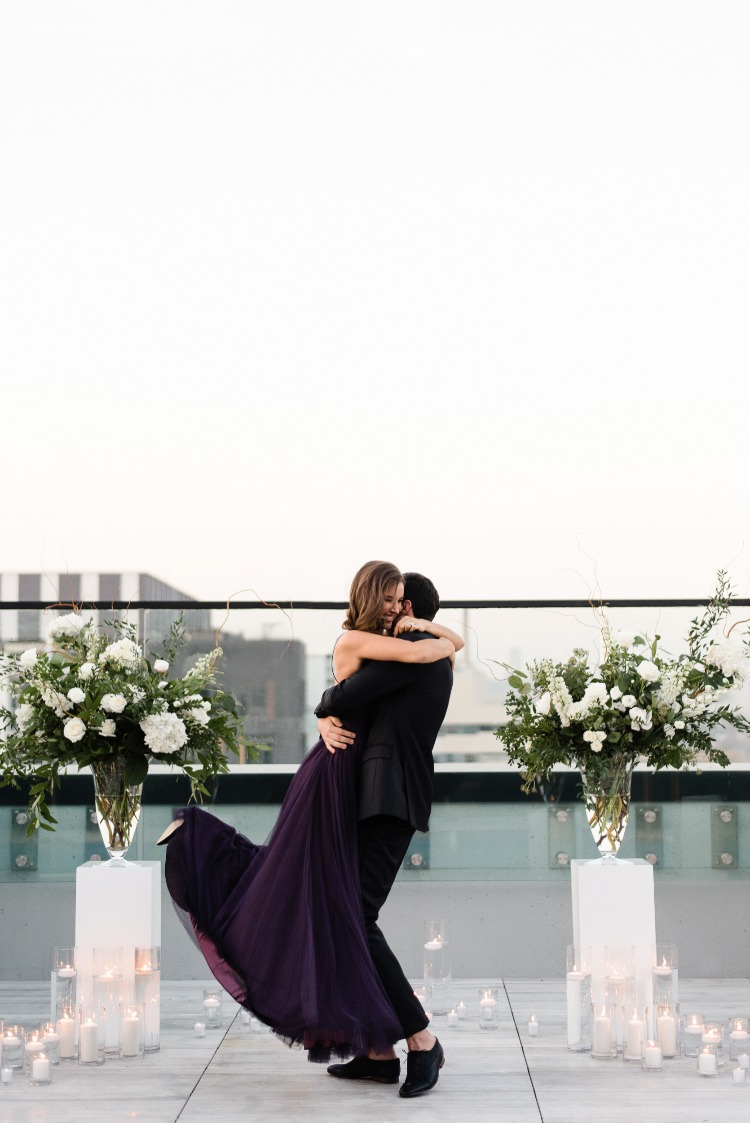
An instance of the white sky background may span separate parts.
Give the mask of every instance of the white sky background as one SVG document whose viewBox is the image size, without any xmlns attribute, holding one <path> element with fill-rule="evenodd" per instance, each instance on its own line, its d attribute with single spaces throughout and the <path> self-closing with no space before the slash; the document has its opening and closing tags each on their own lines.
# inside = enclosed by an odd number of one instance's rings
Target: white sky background
<svg viewBox="0 0 750 1123">
<path fill-rule="evenodd" d="M 740 595 L 750 595 L 748 536 L 748 309 L 750 305 L 750 6 L 745 2 L 414 2 L 199 0 L 3 0 L 0 10 L 0 327 L 3 542 L 0 571 L 146 571 L 206 599 L 253 587 L 262 597 L 345 598 L 353 571 L 371 556 L 430 573 L 445 598 L 585 596 L 596 566 L 605 596 L 707 595 L 717 567 L 730 567 Z"/>
</svg>

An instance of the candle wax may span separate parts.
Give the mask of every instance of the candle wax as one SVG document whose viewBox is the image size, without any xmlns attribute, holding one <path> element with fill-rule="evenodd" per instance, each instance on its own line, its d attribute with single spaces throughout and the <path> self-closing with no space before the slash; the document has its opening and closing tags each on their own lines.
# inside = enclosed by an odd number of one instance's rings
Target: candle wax
<svg viewBox="0 0 750 1123">
<path fill-rule="evenodd" d="M 715 1054 L 708 1052 L 701 1052 L 698 1056 L 698 1073 L 705 1075 L 712 1075 L 716 1073 L 717 1069 L 717 1060 Z"/>
<path fill-rule="evenodd" d="M 33 1058 L 31 1069 L 31 1077 L 33 1081 L 46 1082 L 50 1079 L 50 1064 L 49 1059 L 44 1055 Z"/>
</svg>

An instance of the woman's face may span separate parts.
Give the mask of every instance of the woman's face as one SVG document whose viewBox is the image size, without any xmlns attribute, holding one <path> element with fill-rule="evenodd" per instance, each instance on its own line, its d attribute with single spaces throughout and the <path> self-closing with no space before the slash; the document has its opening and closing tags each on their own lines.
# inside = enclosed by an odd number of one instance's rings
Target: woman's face
<svg viewBox="0 0 750 1123">
<path fill-rule="evenodd" d="M 403 582 L 391 584 L 386 591 L 383 604 L 383 626 L 386 631 L 390 632 L 396 618 L 400 613 L 403 606 L 404 586 Z"/>
</svg>

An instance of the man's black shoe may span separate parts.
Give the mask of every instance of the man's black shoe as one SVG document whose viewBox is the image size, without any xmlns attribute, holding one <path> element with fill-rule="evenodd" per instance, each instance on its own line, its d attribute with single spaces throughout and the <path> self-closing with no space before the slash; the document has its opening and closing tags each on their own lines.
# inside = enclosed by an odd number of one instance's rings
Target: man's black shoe
<svg viewBox="0 0 750 1123">
<path fill-rule="evenodd" d="M 366 1056 L 359 1056 L 346 1063 L 335 1064 L 328 1067 L 327 1072 L 333 1076 L 346 1079 L 369 1080 L 386 1084 L 398 1083 L 400 1072 L 400 1063 L 399 1059 L 379 1060 L 373 1060 Z"/>
<path fill-rule="evenodd" d="M 431 1050 L 410 1050 L 407 1054 L 407 1073 L 405 1081 L 399 1090 L 400 1097 L 407 1098 L 418 1096 L 431 1089 L 437 1084 L 439 1072 L 445 1062 L 444 1052 L 437 1038 Z"/>
</svg>

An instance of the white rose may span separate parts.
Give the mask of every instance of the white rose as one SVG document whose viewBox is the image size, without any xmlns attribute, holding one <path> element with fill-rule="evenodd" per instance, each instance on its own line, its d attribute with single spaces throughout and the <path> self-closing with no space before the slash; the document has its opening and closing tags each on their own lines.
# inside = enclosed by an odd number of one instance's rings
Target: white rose
<svg viewBox="0 0 750 1123">
<path fill-rule="evenodd" d="M 78 678 L 86 681 L 92 678 L 95 668 L 95 664 L 92 662 L 84 662 L 79 668 L 77 672 Z"/>
<path fill-rule="evenodd" d="M 637 665 L 637 673 L 647 682 L 657 682 L 661 677 L 661 673 L 658 667 L 652 661 L 644 660 Z"/>
<path fill-rule="evenodd" d="M 617 686 L 613 686 L 610 692 L 610 696 L 613 701 L 619 701 L 622 697 L 622 692 Z"/>
<path fill-rule="evenodd" d="M 72 687 L 67 693 L 67 697 L 73 704 L 79 704 L 85 701 L 85 695 L 84 691 L 77 687 Z"/>
<path fill-rule="evenodd" d="M 587 685 L 585 692 L 585 698 L 592 700 L 598 700 L 604 702 L 608 699 L 609 693 L 604 682 L 594 681 Z"/>
<path fill-rule="evenodd" d="M 104 695 L 99 706 L 107 712 L 114 713 L 122 713 L 127 704 L 126 698 L 121 694 L 108 694 Z"/>
<path fill-rule="evenodd" d="M 630 709 L 632 707 L 636 705 L 637 700 L 635 696 L 628 694 L 621 697 L 621 703 L 626 709 Z"/>
<path fill-rule="evenodd" d="M 537 714 L 545 716 L 550 713 L 551 705 L 551 696 L 549 691 L 546 691 L 545 693 L 535 700 L 534 705 Z"/>
<path fill-rule="evenodd" d="M 624 649 L 631 647 L 635 638 L 635 633 L 620 630 L 615 633 L 614 639 L 617 645 Z"/>
<path fill-rule="evenodd" d="M 629 710 L 629 716 L 631 720 L 631 729 L 636 730 L 649 731 L 652 727 L 651 713 L 641 708 L 634 707 Z"/>
<path fill-rule="evenodd" d="M 675 732 L 675 728 L 669 724 L 664 724 L 664 733 L 668 739 L 673 739 Z"/>
<path fill-rule="evenodd" d="M 153 667 L 154 671 L 158 673 L 166 673 L 169 668 L 169 661 L 162 659 L 158 659 L 154 661 Z"/>
<path fill-rule="evenodd" d="M 675 729 L 681 730 L 685 728 L 685 722 L 681 720 L 675 720 L 674 725 Z"/>
<path fill-rule="evenodd" d="M 116 733 L 116 724 L 114 720 L 109 717 L 102 722 L 99 728 L 99 734 L 103 737 L 114 737 Z"/>
<path fill-rule="evenodd" d="M 80 718 L 75 717 L 67 720 L 64 724 L 64 737 L 73 743 L 80 741 L 85 736 L 86 730 L 86 726 Z"/>
<path fill-rule="evenodd" d="M 35 649 L 29 649 L 24 651 L 19 658 L 19 663 L 24 669 L 29 670 L 34 667 L 37 661 L 37 654 Z"/>
</svg>

